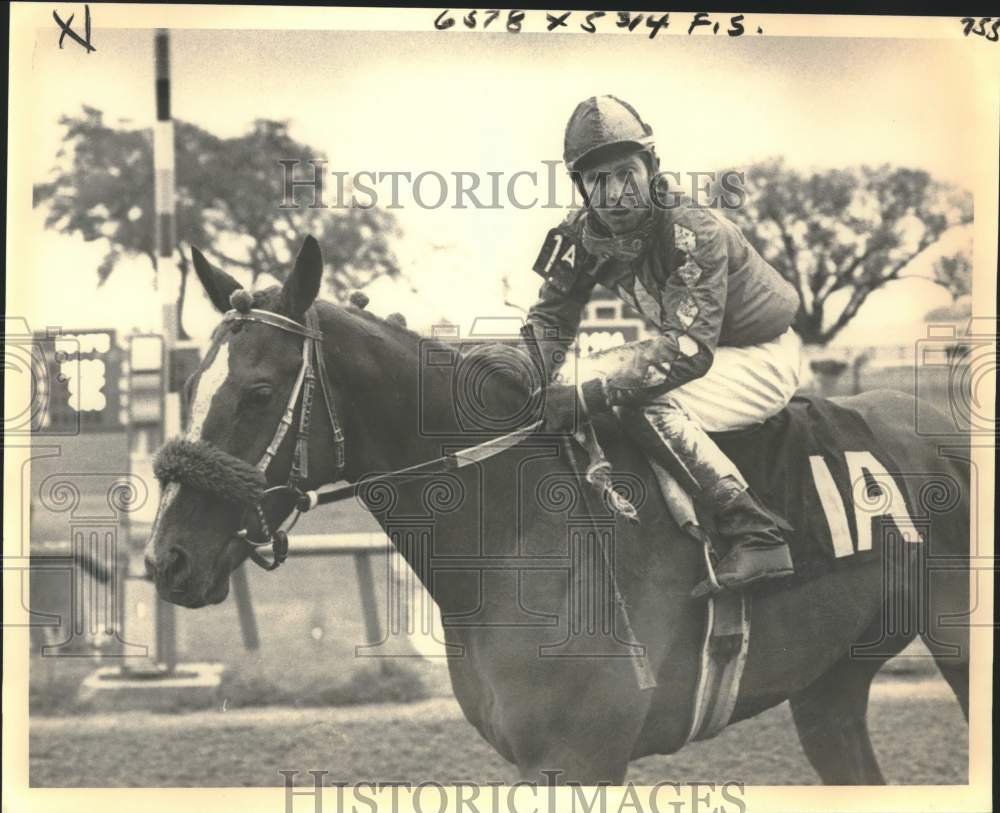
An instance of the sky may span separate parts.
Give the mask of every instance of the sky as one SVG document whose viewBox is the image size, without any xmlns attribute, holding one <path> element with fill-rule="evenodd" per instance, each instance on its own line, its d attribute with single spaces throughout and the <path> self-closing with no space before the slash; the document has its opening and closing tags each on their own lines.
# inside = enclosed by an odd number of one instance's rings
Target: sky
<svg viewBox="0 0 1000 813">
<path fill-rule="evenodd" d="M 327 153 L 332 171 L 488 172 L 545 171 L 543 161 L 560 159 L 565 121 L 580 98 L 610 92 L 629 100 L 652 126 L 663 165 L 683 172 L 742 165 L 774 155 L 801 169 L 889 163 L 925 169 L 941 180 L 974 187 L 976 132 L 970 126 L 974 67 L 960 41 L 796 38 L 603 37 L 485 34 L 444 37 L 434 33 L 173 30 L 172 34 L 173 114 L 222 136 L 238 135 L 256 118 L 289 119 L 293 137 Z M 557 209 L 422 209 L 410 203 L 395 212 L 405 235 L 395 248 L 411 286 L 381 280 L 368 289 L 375 313 L 402 312 L 418 330 L 446 318 L 470 332 L 474 318 L 520 314 L 503 300 L 529 307 L 541 281 L 530 269 L 546 233 L 565 213 Z M 36 135 L 29 160 L 42 181 L 59 148 L 58 118 L 88 105 L 104 110 L 107 120 L 128 119 L 133 126 L 149 126 L 154 119 L 152 31 L 100 29 L 98 20 L 92 36 L 98 52 L 56 48 L 40 33 L 33 56 L 31 104 L 24 110 Z M 102 289 L 94 285 L 103 247 L 43 230 L 41 211 L 32 218 L 31 277 L 34 293 L 26 314 L 32 326 L 157 328 L 159 310 L 147 261 L 124 262 Z M 904 343 L 922 334 L 922 315 L 950 299 L 942 288 L 910 278 L 870 297 L 839 343 Z M 186 326 L 197 336 L 206 336 L 217 318 L 202 295 L 188 300 Z M 568 182 L 560 173 L 556 187 L 560 200 L 568 199 Z"/>
</svg>

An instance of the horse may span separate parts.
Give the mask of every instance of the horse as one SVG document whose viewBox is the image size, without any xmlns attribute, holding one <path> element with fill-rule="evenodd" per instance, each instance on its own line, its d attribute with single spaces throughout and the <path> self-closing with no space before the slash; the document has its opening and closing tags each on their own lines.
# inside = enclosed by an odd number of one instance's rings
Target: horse
<svg viewBox="0 0 1000 813">
<path fill-rule="evenodd" d="M 184 443 L 206 450 L 200 479 L 160 471 L 165 486 L 146 551 L 146 567 L 163 600 L 194 609 L 226 599 L 230 573 L 276 537 L 266 526 L 282 519 L 261 512 L 261 494 L 297 471 L 300 497 L 334 481 L 351 484 L 418 575 L 440 609 L 453 691 L 467 720 L 527 781 L 622 785 L 631 759 L 676 751 L 687 742 L 705 619 L 705 604 L 690 593 L 704 575 L 703 551 L 682 532 L 661 498 L 644 453 L 612 426 L 601 429 L 608 459 L 639 513 L 638 523 L 591 506 L 572 456 L 550 438 L 528 439 L 471 466 L 393 481 L 387 473 L 419 470 L 424 462 L 524 424 L 528 389 L 524 376 L 493 354 L 473 374 L 463 373 L 453 349 L 353 305 L 341 306 L 317 299 L 324 266 L 318 243 L 308 236 L 283 284 L 251 293 L 193 248 L 194 268 L 213 305 L 228 317 L 217 330 L 211 349 L 184 389 L 192 411 Z M 932 595 L 885 579 L 886 551 L 871 561 L 805 582 L 791 578 L 752 592 L 749 612 L 753 631 L 731 724 L 789 700 L 800 743 L 823 784 L 884 784 L 865 721 L 871 681 L 882 666 L 920 633 L 968 720 L 968 625 L 945 622 L 968 613 L 968 565 L 934 573 Z M 960 499 L 928 539 L 929 554 L 961 563 L 969 551 L 968 468 L 954 458 L 939 456 L 928 440 L 898 426 L 900 411 L 915 406 L 910 396 L 878 390 L 847 398 L 907 473 L 962 484 Z M 322 389 L 309 421 L 302 422 L 302 374 L 307 345 L 315 345 Z M 927 628 L 889 628 L 889 606 L 921 606 L 931 600 Z M 616 618 L 626 609 L 635 640 L 622 636 L 620 624 L 585 624 L 580 596 L 589 590 L 596 615 Z M 593 540 L 604 531 L 613 535 L 613 578 L 621 596 L 609 590 Z M 635 680 L 634 642 L 640 642 L 657 686 L 643 690 Z M 403 543 L 399 528 L 408 524 L 426 531 L 425 545 Z M 567 526 L 574 526 L 587 543 L 570 550 Z M 240 481 L 220 497 L 219 481 Z M 298 425 L 298 437 L 275 429 Z"/>
</svg>

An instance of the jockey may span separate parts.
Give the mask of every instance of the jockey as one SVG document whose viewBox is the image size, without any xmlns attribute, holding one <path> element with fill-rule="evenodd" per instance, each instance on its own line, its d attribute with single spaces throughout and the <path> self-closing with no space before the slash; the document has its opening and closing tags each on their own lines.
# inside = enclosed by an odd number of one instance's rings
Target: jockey
<svg viewBox="0 0 1000 813">
<path fill-rule="evenodd" d="M 745 479 L 706 433 L 738 429 L 762 422 L 784 408 L 798 387 L 800 340 L 790 328 L 800 303 L 796 291 L 751 246 L 733 223 L 672 190 L 668 193 L 653 146 L 652 130 L 630 105 L 613 96 L 588 97 L 576 107 L 567 125 L 563 159 L 586 204 L 549 233 L 534 269 L 546 279 L 527 318 L 542 354 L 546 377 L 545 426 L 551 432 L 571 431 L 577 414 L 619 413 L 628 432 L 638 436 L 654 457 L 671 471 L 680 467 L 715 517 L 717 533 L 729 546 L 715 572 L 720 587 L 735 589 L 794 572 L 789 550 L 773 518 L 748 489 Z M 583 309 L 599 282 L 658 327 L 658 336 L 613 349 L 559 368 L 577 333 Z M 714 589 L 706 582 L 696 588 L 695 596 Z"/>
</svg>

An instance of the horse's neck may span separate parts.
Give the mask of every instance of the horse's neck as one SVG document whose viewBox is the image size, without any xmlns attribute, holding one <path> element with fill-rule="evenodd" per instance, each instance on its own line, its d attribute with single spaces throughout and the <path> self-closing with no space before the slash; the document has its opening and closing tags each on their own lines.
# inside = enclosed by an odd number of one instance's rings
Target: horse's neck
<svg viewBox="0 0 1000 813">
<path fill-rule="evenodd" d="M 327 368 L 343 378 L 338 383 L 346 409 L 345 428 L 349 479 L 406 468 L 515 429 L 492 419 L 489 413 L 504 415 L 517 414 L 525 399 L 520 382 L 510 376 L 492 374 L 489 382 L 474 394 L 464 384 L 455 349 L 357 314 L 331 322 L 334 331 L 339 331 L 336 341 L 327 344 Z M 452 358 L 456 363 L 440 365 L 430 363 L 435 355 Z M 357 355 L 351 360 L 344 357 L 345 349 Z M 465 402 L 456 405 L 454 395 Z"/>
<path fill-rule="evenodd" d="M 455 364 L 440 366 L 427 364 L 429 352 L 449 353 L 454 361 L 454 350 L 443 345 L 432 347 L 419 337 L 357 314 L 328 312 L 325 318 L 327 368 L 334 380 L 331 389 L 342 403 L 347 463 L 346 478 L 353 481 L 402 469 L 440 457 L 444 453 L 480 443 L 489 436 L 503 434 L 515 428 L 485 419 L 470 429 L 453 402 L 453 393 L 462 394 Z M 432 544 L 435 554 L 461 551 L 472 535 L 480 532 L 477 509 L 469 500 L 479 499 L 478 490 L 467 485 L 489 468 L 493 492 L 490 505 L 502 496 L 496 493 L 498 486 L 507 489 L 514 474 L 499 457 L 486 466 L 460 472 L 437 472 L 406 482 L 392 481 L 362 494 L 372 514 L 421 577 L 426 575 L 421 564 L 429 554 L 420 544 Z M 517 381 L 494 373 L 481 398 L 501 415 L 516 414 L 525 397 Z M 491 535 L 483 545 L 505 544 Z"/>
<path fill-rule="evenodd" d="M 416 355 L 395 337 L 384 334 L 389 328 L 342 309 L 325 307 L 318 310 L 324 339 L 323 349 L 332 397 L 336 404 L 344 436 L 346 461 L 344 477 L 351 482 L 411 465 L 425 452 L 427 445 L 411 425 L 416 426 L 416 399 L 411 395 L 417 387 Z"/>
</svg>

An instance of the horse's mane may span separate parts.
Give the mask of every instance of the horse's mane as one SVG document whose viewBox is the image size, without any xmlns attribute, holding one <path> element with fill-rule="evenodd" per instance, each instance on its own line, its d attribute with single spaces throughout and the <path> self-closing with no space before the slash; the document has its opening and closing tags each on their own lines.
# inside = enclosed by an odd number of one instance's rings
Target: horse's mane
<svg viewBox="0 0 1000 813">
<path fill-rule="evenodd" d="M 377 326 L 410 338 L 414 341 L 427 340 L 422 336 L 399 322 L 379 317 L 369 311 L 357 307 L 353 305 L 343 305 L 323 299 L 317 299 L 314 303 L 318 310 L 332 315 L 337 312 L 360 318 Z M 270 310 L 285 316 L 292 317 L 280 285 L 271 287 L 253 292 L 253 307 Z"/>
<path fill-rule="evenodd" d="M 335 320 L 342 320 L 346 316 L 352 325 L 357 325 L 365 333 L 378 340 L 391 341 L 402 349 L 415 351 L 420 343 L 437 350 L 447 350 L 454 352 L 455 346 L 435 338 L 420 334 L 397 321 L 380 317 L 368 310 L 351 305 L 345 305 L 318 298 L 314 304 L 321 315 L 326 315 Z M 523 392 L 526 381 L 514 373 L 510 355 L 520 352 L 507 345 L 498 342 L 490 347 L 494 370 L 518 393 Z M 290 311 L 280 286 L 274 286 L 253 292 L 253 307 L 270 310 L 290 317 Z"/>
<path fill-rule="evenodd" d="M 381 317 L 365 309 L 361 309 L 352 305 L 342 308 L 349 313 L 359 317 L 386 329 L 390 331 L 406 337 L 414 341 L 434 341 L 412 330 L 399 322 Z M 325 304 L 333 304 L 326 302 L 324 301 Z"/>
</svg>

